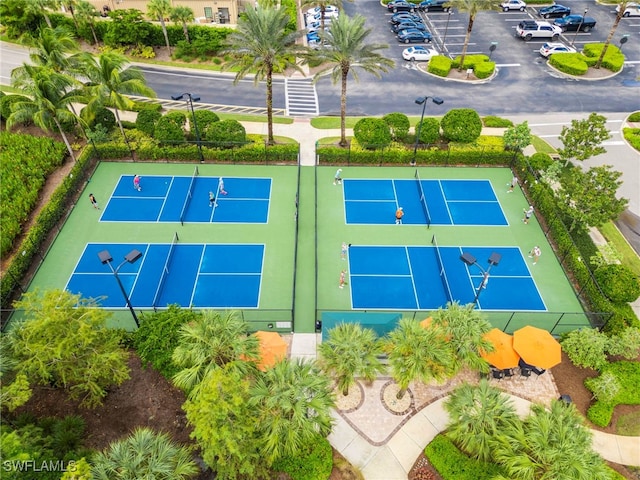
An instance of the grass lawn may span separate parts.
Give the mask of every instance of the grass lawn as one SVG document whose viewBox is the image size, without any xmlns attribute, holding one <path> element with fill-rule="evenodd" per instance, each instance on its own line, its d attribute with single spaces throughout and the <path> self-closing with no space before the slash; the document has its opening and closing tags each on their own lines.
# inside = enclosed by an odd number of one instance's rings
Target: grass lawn
<svg viewBox="0 0 640 480">
<path fill-rule="evenodd" d="M 543 153 L 551 154 L 556 153 L 556 149 L 542 139 L 536 136 L 532 136 L 531 143 L 535 147 L 536 152 Z"/>
<path fill-rule="evenodd" d="M 636 275 L 640 276 L 640 258 L 628 243 L 613 222 L 608 222 L 599 228 L 600 231 L 609 243 L 610 243 L 614 246 L 616 251 L 622 256 L 621 262 L 632 270 Z"/>
<path fill-rule="evenodd" d="M 640 412 L 634 412 L 626 415 L 620 416 L 617 422 L 616 427 L 617 434 L 621 435 L 630 436 L 640 436 Z"/>
</svg>

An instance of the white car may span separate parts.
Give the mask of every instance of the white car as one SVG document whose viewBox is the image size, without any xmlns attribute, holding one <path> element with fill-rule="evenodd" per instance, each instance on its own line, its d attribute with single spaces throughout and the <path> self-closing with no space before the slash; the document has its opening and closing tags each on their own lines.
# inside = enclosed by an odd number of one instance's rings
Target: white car
<svg viewBox="0 0 640 480">
<path fill-rule="evenodd" d="M 330 5 L 325 7 L 325 16 L 335 16 L 335 17 L 339 16 L 339 10 L 336 6 L 332 6 Z M 320 7 L 316 7 L 308 10 L 307 9 L 306 16 L 319 14 L 322 12 L 321 11 Z"/>
<path fill-rule="evenodd" d="M 511 11 L 509 10 L 514 10 L 525 11 L 525 10 L 527 6 L 525 2 L 521 0 L 504 0 L 500 5 L 500 6 L 504 12 Z"/>
<path fill-rule="evenodd" d="M 402 55 L 404 60 L 411 61 L 429 61 L 433 57 L 438 55 L 438 53 L 435 49 L 431 48 L 427 48 L 423 46 L 413 46 L 407 48 L 403 50 Z"/>
<path fill-rule="evenodd" d="M 543 45 L 538 52 L 544 57 L 548 57 L 556 53 L 576 53 L 576 49 L 572 47 L 564 45 L 563 43 L 555 42 L 543 43 Z"/>
<path fill-rule="evenodd" d="M 627 3 L 626 8 L 622 16 L 626 18 L 627 17 L 636 16 L 640 16 L 640 4 L 634 3 Z M 616 12 L 619 13 L 620 11 L 620 6 L 619 4 L 616 8 Z"/>
</svg>

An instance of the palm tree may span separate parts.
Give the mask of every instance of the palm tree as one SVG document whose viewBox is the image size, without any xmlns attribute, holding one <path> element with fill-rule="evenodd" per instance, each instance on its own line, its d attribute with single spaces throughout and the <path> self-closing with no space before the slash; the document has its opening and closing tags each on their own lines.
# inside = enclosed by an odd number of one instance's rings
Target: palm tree
<svg viewBox="0 0 640 480">
<path fill-rule="evenodd" d="M 35 41 L 29 56 L 31 63 L 36 66 L 46 67 L 58 73 L 68 72 L 80 57 L 77 55 L 70 55 L 79 50 L 78 44 L 72 34 L 66 29 L 62 27 L 56 27 L 55 29 L 49 28 L 41 28 Z M 19 78 L 24 72 L 24 67 L 18 67 L 12 71 L 12 76 Z"/>
<path fill-rule="evenodd" d="M 295 55 L 303 50 L 295 44 L 295 39 L 300 36 L 302 32 L 287 33 L 286 27 L 289 21 L 287 10 L 283 8 L 279 9 L 258 5 L 256 9 L 250 8 L 245 11 L 244 16 L 240 18 L 237 28 L 228 38 L 226 53 L 234 54 L 234 58 L 225 65 L 226 69 L 238 68 L 235 78 L 236 84 L 248 74 L 253 73 L 256 85 L 261 80 L 266 80 L 266 100 L 268 123 L 268 144 L 274 144 L 273 127 L 273 76 L 274 70 L 281 71 L 291 67 L 301 72 L 300 68 L 295 62 Z"/>
<path fill-rule="evenodd" d="M 27 7 L 33 12 L 39 15 L 42 14 L 44 17 L 48 27 L 53 29 L 51 21 L 47 13 L 48 9 L 55 9 L 59 3 L 58 0 L 32 0 L 26 3 Z"/>
<path fill-rule="evenodd" d="M 176 6 L 171 12 L 170 17 L 171 21 L 182 24 L 183 32 L 187 42 L 190 43 L 190 39 L 187 26 L 187 23 L 193 22 L 195 18 L 193 10 L 189 7 L 185 6 Z"/>
<path fill-rule="evenodd" d="M 98 453 L 92 460 L 93 467 L 91 472 L 95 480 L 136 480 L 144 478 L 152 478 L 156 480 L 180 480 L 194 478 L 199 472 L 199 468 L 192 459 L 190 450 L 174 443 L 167 434 L 156 433 L 148 428 L 138 428 L 127 438 L 112 443 L 105 452 Z"/>
<path fill-rule="evenodd" d="M 308 7 L 319 7 L 321 15 L 320 18 L 320 31 L 324 31 L 325 27 L 325 16 L 326 8 L 330 6 L 334 6 L 340 10 L 343 10 L 343 4 L 342 0 L 301 0 L 301 10 L 306 11 Z"/>
<path fill-rule="evenodd" d="M 154 18 L 160 22 L 163 33 L 168 51 L 171 53 L 171 49 L 165 22 L 165 18 L 169 18 L 172 12 L 173 8 L 170 0 L 150 0 L 147 4 L 147 13 L 150 17 Z"/>
<path fill-rule="evenodd" d="M 256 411 L 257 430 L 262 438 L 263 453 L 270 465 L 275 460 L 284 456 L 295 456 L 319 435 L 325 437 L 330 433 L 332 426 L 331 410 L 335 405 L 329 379 L 321 373 L 315 362 L 306 362 L 300 359 L 294 360 L 285 359 L 258 377 L 250 389 L 249 403 Z"/>
<path fill-rule="evenodd" d="M 387 352 L 392 376 L 399 385 L 400 389 L 396 398 L 403 398 L 409 385 L 412 381 L 419 380 L 425 382 L 444 379 L 451 375 L 454 361 L 451 349 L 447 346 L 447 340 L 438 329 L 430 328 L 423 328 L 418 321 L 407 318 L 402 318 L 395 330 L 389 333 L 385 348 Z"/>
<path fill-rule="evenodd" d="M 179 335 L 179 343 L 172 355 L 173 361 L 183 369 L 173 377 L 174 384 L 188 392 L 192 391 L 207 375 L 210 370 L 227 365 L 232 362 L 244 373 L 252 372 L 255 366 L 254 362 L 245 362 L 241 358 L 258 358 L 258 338 L 252 335 L 247 337 L 247 324 L 232 313 L 221 314 L 217 312 L 206 311 L 200 318 L 181 327 Z"/>
<path fill-rule="evenodd" d="M 612 27 L 607 37 L 600 55 L 594 67 L 594 68 L 599 69 L 603 60 L 607 50 L 616 31 L 619 23 L 623 17 L 625 11 L 627 7 L 630 2 L 624 1 L 618 3 L 617 14 Z"/>
<path fill-rule="evenodd" d="M 87 104 L 86 111 L 90 113 L 95 112 L 106 104 L 114 109 L 115 116 L 124 139 L 127 141 L 123 126 L 119 114 L 119 110 L 131 108 L 133 101 L 124 95 L 133 94 L 155 97 L 155 92 L 150 88 L 146 86 L 144 76 L 138 68 L 130 66 L 128 59 L 116 53 L 110 52 L 101 54 L 97 57 L 88 57 L 84 64 L 84 74 L 88 81 L 85 85 L 89 100 Z"/>
<path fill-rule="evenodd" d="M 355 81 L 358 81 L 357 69 L 361 69 L 380 78 L 380 72 L 388 72 L 394 65 L 393 61 L 381 55 L 378 51 L 388 47 L 387 45 L 370 43 L 368 37 L 372 30 L 364 27 L 365 18 L 359 15 L 351 18 L 343 14 L 332 22 L 326 33 L 321 32 L 322 38 L 325 43 L 322 48 L 312 51 L 308 57 L 324 64 L 320 71 L 314 77 L 315 82 L 323 75 L 330 72 L 334 84 L 341 81 L 341 136 L 340 145 L 346 146 L 346 112 L 347 80 L 350 72 Z"/>
<path fill-rule="evenodd" d="M 23 64 L 18 74 L 14 76 L 12 71 L 12 86 L 21 90 L 24 95 L 21 101 L 16 101 L 12 106 L 12 112 L 7 121 L 7 130 L 17 124 L 31 121 L 45 131 L 50 131 L 55 127 L 62 137 L 64 142 L 71 157 L 75 162 L 75 156 L 62 124 L 76 124 L 78 119 L 69 108 L 72 102 L 78 98 L 78 91 L 74 88 L 79 84 L 75 79 L 65 74 L 56 72 L 46 67 Z"/>
<path fill-rule="evenodd" d="M 77 32 L 79 28 L 75 10 L 79 2 L 79 0 L 62 0 L 60 2 L 71 15 Z"/>
<path fill-rule="evenodd" d="M 358 323 L 342 323 L 328 331 L 328 340 L 322 342 L 319 348 L 321 368 L 330 375 L 337 377 L 337 386 L 345 396 L 348 395 L 349 389 L 355 382 L 355 377 L 362 376 L 368 381 L 373 381 L 379 373 L 384 372 L 384 367 L 378 357 L 383 353 L 381 344 L 373 330 L 364 328 Z"/>
<path fill-rule="evenodd" d="M 94 40 L 94 44 L 97 45 L 99 44 L 98 38 L 95 29 L 95 20 L 100 14 L 96 8 L 92 4 L 85 0 L 80 0 L 77 4 L 75 9 L 75 13 L 80 23 L 85 24 L 90 28 Z"/>
<path fill-rule="evenodd" d="M 475 370 L 488 371 L 488 364 L 480 355 L 480 350 L 491 351 L 492 343 L 482 337 L 493 328 L 483 315 L 475 309 L 473 304 L 462 306 L 456 302 L 448 303 L 446 309 L 440 309 L 432 315 L 433 320 L 432 326 L 441 329 L 453 353 L 455 372 L 466 366 Z"/>
<path fill-rule="evenodd" d="M 469 42 L 475 18 L 478 12 L 496 9 L 499 3 L 494 0 L 450 0 L 448 4 L 462 12 L 468 12 L 469 18 L 467 29 L 460 59 L 460 64 L 458 70 L 462 71 L 464 64 L 464 60 Z"/>
<path fill-rule="evenodd" d="M 471 456 L 484 462 L 490 462 L 492 453 L 492 441 L 495 436 L 501 435 L 504 430 L 513 427 L 519 420 L 515 408 L 509 398 L 497 389 L 490 386 L 488 381 L 483 379 L 478 386 L 464 384 L 454 390 L 444 403 L 444 408 L 449 414 L 450 419 L 447 432 L 456 445 Z"/>
</svg>

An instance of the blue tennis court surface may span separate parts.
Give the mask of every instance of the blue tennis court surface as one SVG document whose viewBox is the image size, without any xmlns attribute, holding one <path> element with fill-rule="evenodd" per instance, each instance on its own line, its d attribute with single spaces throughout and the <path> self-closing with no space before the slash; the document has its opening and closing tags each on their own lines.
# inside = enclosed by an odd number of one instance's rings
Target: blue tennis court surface
<svg viewBox="0 0 640 480">
<path fill-rule="evenodd" d="M 392 246 L 353 246 L 349 247 L 349 282 L 353 309 L 416 310 L 432 310 L 445 307 L 448 301 L 457 301 L 461 304 L 473 303 L 478 288 L 483 278 L 483 273 L 476 265 L 468 266 L 459 259 L 463 252 L 462 247 Z M 523 256 L 519 249 L 514 247 L 464 247 L 464 253 L 470 253 L 478 259 L 487 259 L 494 251 L 502 255 L 502 261 L 491 269 L 489 279 L 478 300 L 478 308 L 487 310 L 524 311 L 545 311 L 546 307 L 540 295 Z"/>
<path fill-rule="evenodd" d="M 122 175 L 102 213 L 100 221 L 137 222 L 250 223 L 267 223 L 271 190 L 271 178 L 224 178 L 224 189 L 227 194 L 220 194 L 218 187 L 219 177 L 193 176 L 144 176 L 141 180 L 141 192 L 133 188 L 133 175 Z M 213 191 L 217 206 L 210 206 L 208 193 Z"/>
<path fill-rule="evenodd" d="M 118 274 L 134 308 L 148 309 L 156 307 L 163 308 L 171 304 L 177 304 L 183 307 L 212 308 L 258 308 L 265 246 L 260 244 L 101 244 L 89 243 L 86 247 L 65 288 L 71 292 L 94 298 L 107 297 L 100 302 L 104 308 L 126 308 L 126 302 L 110 268 L 99 261 L 98 252 L 107 249 L 113 258 L 112 264 L 115 269 L 127 253 L 135 248 L 144 254 L 135 264 L 124 263 Z"/>
<path fill-rule="evenodd" d="M 506 226 L 508 223 L 489 180 L 443 180 L 431 179 L 423 180 L 416 178 L 415 180 L 369 179 L 347 179 L 343 180 L 346 224 L 395 224 L 395 211 L 401 206 L 404 212 L 403 223 L 414 225 L 479 225 Z"/>
</svg>

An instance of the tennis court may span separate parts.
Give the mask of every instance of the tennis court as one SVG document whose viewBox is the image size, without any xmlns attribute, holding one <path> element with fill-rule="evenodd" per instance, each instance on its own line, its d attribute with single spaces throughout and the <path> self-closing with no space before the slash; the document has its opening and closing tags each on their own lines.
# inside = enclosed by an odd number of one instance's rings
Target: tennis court
<svg viewBox="0 0 640 480">
<path fill-rule="evenodd" d="M 417 169 L 413 179 L 344 179 L 345 218 L 347 224 L 395 224 L 395 211 L 402 206 L 404 213 L 403 224 L 414 225 L 471 225 L 504 226 L 509 225 L 490 181 L 485 179 L 421 179 Z"/>
<path fill-rule="evenodd" d="M 198 166 L 192 176 L 154 175 L 145 175 L 141 180 L 141 191 L 133 187 L 133 175 L 121 175 L 100 218 L 103 222 L 171 222 L 192 223 L 268 223 L 268 217 L 272 178 L 255 178 L 223 177 L 223 194 L 219 188 L 220 176 L 200 176 Z M 209 197 L 211 191 L 216 201 L 210 206 Z"/>
</svg>

